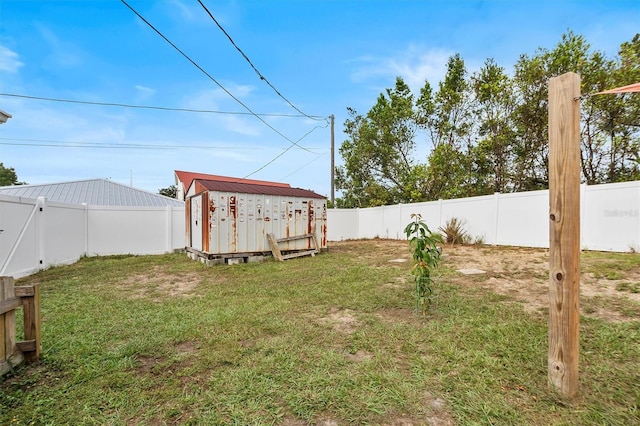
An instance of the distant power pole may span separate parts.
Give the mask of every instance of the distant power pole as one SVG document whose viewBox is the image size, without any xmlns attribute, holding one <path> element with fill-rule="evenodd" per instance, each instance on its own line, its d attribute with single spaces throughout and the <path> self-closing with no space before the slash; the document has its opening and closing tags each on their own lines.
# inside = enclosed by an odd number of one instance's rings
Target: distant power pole
<svg viewBox="0 0 640 426">
<path fill-rule="evenodd" d="M 330 116 L 331 130 L 331 202 L 333 207 L 335 208 L 335 192 L 334 183 L 335 175 L 334 177 L 335 171 L 335 150 L 334 127 L 334 120 L 335 118 L 333 114 Z"/>
</svg>

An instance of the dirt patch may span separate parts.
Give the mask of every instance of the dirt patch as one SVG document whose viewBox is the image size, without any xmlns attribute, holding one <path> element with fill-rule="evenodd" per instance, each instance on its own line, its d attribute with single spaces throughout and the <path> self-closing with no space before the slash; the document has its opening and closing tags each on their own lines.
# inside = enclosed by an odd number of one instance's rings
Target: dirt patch
<svg viewBox="0 0 640 426">
<path fill-rule="evenodd" d="M 139 364 L 137 368 L 137 371 L 142 374 L 152 373 L 154 368 L 161 362 L 161 359 L 149 356 L 144 356 L 140 355 L 135 358 Z"/>
<path fill-rule="evenodd" d="M 198 348 L 194 342 L 189 341 L 185 341 L 177 344 L 176 347 L 177 352 L 181 354 L 190 354 L 195 352 L 198 351 Z"/>
<path fill-rule="evenodd" d="M 451 426 L 455 425 L 455 421 L 449 412 L 446 406 L 446 402 L 442 399 L 434 396 L 427 392 L 425 396 L 425 405 L 429 407 L 430 411 L 427 415 L 426 421 L 428 426 Z"/>
<path fill-rule="evenodd" d="M 353 362 L 361 362 L 367 360 L 371 360 L 372 356 L 369 352 L 361 350 L 359 350 L 354 353 L 348 353 L 345 355 L 347 359 Z"/>
<path fill-rule="evenodd" d="M 474 291 L 478 289 L 492 292 L 505 296 L 522 306 L 527 312 L 547 315 L 549 304 L 548 294 L 549 284 L 549 249 L 544 249 L 477 245 L 459 246 L 444 245 L 443 249 L 442 268 L 455 271 L 462 270 L 482 270 L 482 274 L 467 275 L 457 272 L 451 274 L 447 273 L 447 281 L 462 288 Z M 616 270 L 616 279 L 606 279 L 606 273 L 583 272 L 581 276 L 581 314 L 611 321 L 637 320 L 640 309 L 640 295 L 638 291 L 640 280 L 640 265 L 622 271 Z M 404 288 L 411 265 L 411 258 L 406 240 L 392 240 L 375 239 L 355 242 L 348 241 L 330 243 L 330 250 L 339 251 L 348 256 L 356 256 L 375 268 L 401 268 L 406 271 L 406 275 L 398 276 L 397 281 L 384 284 L 388 288 Z M 582 271 L 600 271 L 600 266 L 614 262 L 607 253 L 591 253 L 582 259 Z M 382 318 L 387 317 L 391 320 L 409 321 L 403 312 L 380 312 Z M 407 262 L 398 262 L 399 259 L 407 259 Z M 639 256 L 637 253 L 628 256 Z"/>
<path fill-rule="evenodd" d="M 321 324 L 329 325 L 333 330 L 339 332 L 349 335 L 354 333 L 357 329 L 360 323 L 355 317 L 350 309 L 344 309 L 332 308 L 327 316 L 318 319 Z"/>
<path fill-rule="evenodd" d="M 451 280 L 458 285 L 486 289 L 511 298 L 522 305 L 527 312 L 547 312 L 549 302 L 548 295 L 549 283 L 548 250 L 542 249 L 478 246 L 445 246 L 444 251 L 446 255 L 442 263 L 456 270 L 465 269 L 479 269 L 487 272 L 474 276 L 468 276 L 458 273 Z M 623 280 L 609 280 L 605 278 L 598 278 L 592 273 L 582 273 L 580 287 L 581 305 L 587 306 L 592 298 L 604 298 L 613 302 L 597 308 L 582 309 L 582 314 L 613 321 L 633 320 L 620 311 L 616 303 L 625 299 L 640 304 L 640 294 L 620 291 L 616 288 L 622 283 L 640 281 L 640 271 L 631 270 L 626 272 Z"/>
<path fill-rule="evenodd" d="M 403 323 L 419 325 L 424 319 L 424 318 L 417 314 L 415 310 L 407 308 L 389 308 L 379 310 L 376 314 L 379 318 L 385 321 L 396 323 Z"/>
<path fill-rule="evenodd" d="M 150 298 L 153 300 L 160 301 L 166 297 L 187 297 L 192 296 L 195 290 L 203 279 L 195 272 L 189 273 L 177 274 L 170 272 L 159 266 L 155 266 L 147 272 L 140 274 L 132 274 L 116 286 L 125 294 L 132 299 Z"/>
</svg>

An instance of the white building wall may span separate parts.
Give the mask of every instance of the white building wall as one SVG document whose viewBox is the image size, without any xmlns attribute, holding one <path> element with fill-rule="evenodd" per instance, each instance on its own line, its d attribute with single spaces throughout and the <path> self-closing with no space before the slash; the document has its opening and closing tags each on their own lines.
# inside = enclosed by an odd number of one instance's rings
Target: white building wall
<svg viewBox="0 0 640 426">
<path fill-rule="evenodd" d="M 463 220 L 465 229 L 472 239 L 482 238 L 485 244 L 549 248 L 549 195 L 547 190 L 520 193 L 498 194 L 478 197 L 359 209 L 328 209 L 328 241 L 337 241 L 347 239 L 373 238 L 406 239 L 402 229 L 411 221 L 411 214 L 420 214 L 431 230 L 436 231 L 453 217 Z M 640 181 L 590 186 L 581 185 L 581 245 L 582 249 L 624 252 L 640 250 Z M 356 234 L 349 230 L 358 230 Z"/>
</svg>

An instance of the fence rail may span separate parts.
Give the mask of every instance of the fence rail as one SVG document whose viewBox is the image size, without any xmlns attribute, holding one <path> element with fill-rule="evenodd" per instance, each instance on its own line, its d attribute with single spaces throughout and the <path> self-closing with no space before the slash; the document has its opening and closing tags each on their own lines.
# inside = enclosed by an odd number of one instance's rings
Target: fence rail
<svg viewBox="0 0 640 426">
<path fill-rule="evenodd" d="M 0 376 L 10 371 L 17 365 L 23 362 L 28 363 L 36 362 L 39 358 L 41 353 L 40 290 L 39 284 L 16 287 L 13 277 L 0 277 Z M 23 307 L 24 340 L 16 341 L 16 309 Z"/>
</svg>

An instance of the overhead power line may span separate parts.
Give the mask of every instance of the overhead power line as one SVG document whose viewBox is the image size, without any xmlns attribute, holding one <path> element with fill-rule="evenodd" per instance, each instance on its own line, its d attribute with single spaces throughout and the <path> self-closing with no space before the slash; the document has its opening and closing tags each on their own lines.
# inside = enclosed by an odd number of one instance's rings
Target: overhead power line
<svg viewBox="0 0 640 426">
<path fill-rule="evenodd" d="M 235 96 L 212 76 L 198 64 L 179 48 L 157 29 L 130 5 L 124 0 L 120 1 L 126 6 L 137 16 L 186 59 L 191 63 L 233 99 L 264 124 L 287 141 L 301 149 L 308 152 L 312 152 L 291 139 L 279 131 L 271 125 Z"/>
<path fill-rule="evenodd" d="M 236 44 L 232 38 L 204 4 L 201 0 L 198 0 L 199 3 L 218 27 L 222 31 L 232 44 L 249 64 L 259 77 L 263 81 L 270 87 L 274 90 L 275 93 L 294 109 L 304 116 L 311 119 L 316 120 L 320 120 L 320 118 L 308 115 L 301 110 L 297 107 L 280 93 L 273 85 L 256 67 L 240 47 Z"/>
<path fill-rule="evenodd" d="M 180 145 L 158 144 L 126 143 L 100 142 L 70 141 L 58 140 L 0 137 L 0 145 L 23 146 L 45 147 L 78 148 L 137 149 L 150 149 L 154 150 L 161 149 L 195 149 L 218 150 L 264 150 L 264 147 L 221 146 L 199 145 Z M 314 150 L 323 152 L 321 148 L 309 148 Z M 3 142 L 5 141 L 14 141 L 12 142 Z M 282 150 L 292 147 L 290 146 Z"/>
<path fill-rule="evenodd" d="M 233 115 L 253 115 L 269 117 L 291 117 L 295 118 L 310 117 L 306 115 L 292 114 L 266 113 L 236 112 L 227 111 L 208 110 L 158 106 L 146 105 L 138 105 L 121 103 L 103 102 L 77 100 L 43 97 L 9 93 L 0 93 L 0 96 L 39 100 L 67 103 L 92 105 L 101 106 L 107 106 L 131 108 L 142 109 L 147 109 L 167 111 L 174 111 L 198 113 L 207 113 Z M 315 118 L 323 119 L 326 117 L 315 116 L 311 116 Z"/>
<path fill-rule="evenodd" d="M 241 179 L 245 179 L 257 173 L 265 168 L 274 162 L 281 157 L 290 150 L 293 146 L 294 145 L 290 145 L 290 146 L 278 155 L 256 170 L 245 176 Z M 299 137 L 298 142 L 305 138 L 306 137 L 314 131 L 319 128 L 325 128 L 329 125 L 328 123 L 324 126 L 316 126 L 300 138 Z M 322 154 L 315 154 L 318 155 L 324 155 Z"/>
</svg>

